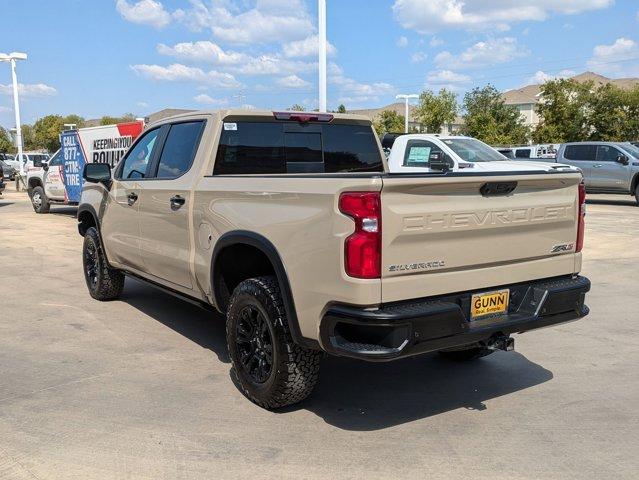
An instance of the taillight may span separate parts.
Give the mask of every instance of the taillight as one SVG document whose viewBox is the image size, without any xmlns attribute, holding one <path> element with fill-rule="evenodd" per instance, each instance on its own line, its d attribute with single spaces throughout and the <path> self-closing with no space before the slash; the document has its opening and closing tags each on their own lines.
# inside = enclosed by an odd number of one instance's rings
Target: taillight
<svg viewBox="0 0 639 480">
<path fill-rule="evenodd" d="M 381 278 L 381 198 L 379 192 L 347 192 L 340 195 L 339 206 L 340 211 L 354 220 L 355 224 L 355 232 L 345 240 L 345 271 L 350 277 L 366 279 Z"/>
<path fill-rule="evenodd" d="M 334 117 L 332 114 L 319 113 L 315 112 L 310 113 L 288 112 L 273 112 L 274 117 L 278 120 L 289 121 L 296 121 L 301 123 L 316 122 L 331 122 Z"/>
<path fill-rule="evenodd" d="M 579 186 L 579 201 L 578 222 L 577 229 L 576 252 L 581 252 L 583 248 L 584 240 L 585 227 L 586 201 L 586 190 L 585 185 L 582 181 Z"/>
</svg>

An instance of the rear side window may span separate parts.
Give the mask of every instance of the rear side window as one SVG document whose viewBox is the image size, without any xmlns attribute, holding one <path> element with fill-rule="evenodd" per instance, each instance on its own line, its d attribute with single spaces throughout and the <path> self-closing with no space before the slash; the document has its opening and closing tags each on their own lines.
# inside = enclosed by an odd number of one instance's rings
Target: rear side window
<svg viewBox="0 0 639 480">
<path fill-rule="evenodd" d="M 158 168 L 156 178 L 161 179 L 173 179 L 181 176 L 189 170 L 196 154 L 204 122 L 201 121 L 173 124 L 170 128 L 163 146 L 161 155 L 158 164 Z"/>
<path fill-rule="evenodd" d="M 569 160 L 584 161 L 595 161 L 597 149 L 595 145 L 569 145 L 565 147 L 564 157 Z"/>
<path fill-rule="evenodd" d="M 314 123 L 304 126 L 294 122 L 239 122 L 225 124 L 222 132 L 214 170 L 215 175 L 240 174 L 329 173 L 366 172 L 383 172 L 382 158 L 372 129 L 367 126 L 340 124 L 324 124 Z"/>
<path fill-rule="evenodd" d="M 515 157 L 518 158 L 531 158 L 531 150 L 529 149 L 517 149 L 515 152 Z"/>
</svg>

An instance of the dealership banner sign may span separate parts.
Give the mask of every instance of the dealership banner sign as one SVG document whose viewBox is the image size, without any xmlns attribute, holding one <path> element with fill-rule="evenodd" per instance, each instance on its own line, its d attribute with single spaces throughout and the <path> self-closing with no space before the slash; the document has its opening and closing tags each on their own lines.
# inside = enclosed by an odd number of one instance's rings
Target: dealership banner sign
<svg viewBox="0 0 639 480">
<path fill-rule="evenodd" d="M 82 186 L 82 173 L 86 162 L 97 163 L 107 163 L 113 168 L 125 154 L 135 140 L 141 133 L 144 127 L 143 121 L 132 122 L 67 131 L 61 133 L 61 143 L 63 163 L 63 178 L 68 202 L 75 203 L 80 201 Z"/>
</svg>

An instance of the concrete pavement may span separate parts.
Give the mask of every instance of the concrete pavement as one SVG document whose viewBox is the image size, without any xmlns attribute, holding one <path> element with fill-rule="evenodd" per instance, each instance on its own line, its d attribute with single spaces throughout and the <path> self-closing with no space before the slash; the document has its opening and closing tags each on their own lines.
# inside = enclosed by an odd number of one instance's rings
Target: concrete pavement
<svg viewBox="0 0 639 480">
<path fill-rule="evenodd" d="M 584 272 L 594 283 L 587 301 L 593 313 L 582 321 L 516 336 L 516 353 L 499 352 L 475 363 L 459 365 L 428 355 L 387 364 L 368 364 L 346 359 L 325 358 L 318 388 L 306 403 L 277 413 L 264 411 L 247 401 L 231 383 L 222 318 L 129 279 L 121 300 L 108 303 L 95 302 L 88 296 L 81 271 L 81 238 L 77 233 L 74 208 L 53 207 L 51 215 L 35 215 L 24 193 L 6 192 L 0 203 L 0 282 L 2 303 L 0 322 L 0 479 L 57 479 L 414 478 L 537 479 L 636 478 L 639 467 L 639 296 L 636 292 L 639 270 L 639 210 L 628 197 L 595 197 L 588 207 Z"/>
</svg>

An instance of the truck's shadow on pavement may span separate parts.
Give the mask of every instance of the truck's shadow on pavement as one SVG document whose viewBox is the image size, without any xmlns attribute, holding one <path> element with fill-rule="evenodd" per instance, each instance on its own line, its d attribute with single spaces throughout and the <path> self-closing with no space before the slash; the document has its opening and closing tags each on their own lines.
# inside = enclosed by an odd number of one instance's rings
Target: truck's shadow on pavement
<svg viewBox="0 0 639 480">
<path fill-rule="evenodd" d="M 456 363 L 442 359 L 436 354 L 423 355 L 389 363 L 371 364 L 346 359 L 329 357 L 323 361 L 320 383 L 314 394 L 301 407 L 313 412 L 330 424 L 345 430 L 366 431 L 382 429 L 462 408 L 480 411 L 486 409 L 485 401 L 522 390 L 545 382 L 553 378 L 552 373 L 515 352 L 498 352 L 488 357 L 469 363 Z"/>
<path fill-rule="evenodd" d="M 498 352 L 488 357 L 469 363 L 457 363 L 445 360 L 434 354 L 424 355 L 388 363 L 373 364 L 344 358 L 326 357 L 322 362 L 320 381 L 311 397 L 301 404 L 277 411 L 282 414 L 301 409 L 308 409 L 330 424 L 345 430 L 366 431 L 382 429 L 462 408 L 480 411 L 486 409 L 485 401 L 532 387 L 553 379 L 552 373 L 516 352 Z M 132 279 L 128 279 L 121 299 L 183 336 L 214 352 L 223 363 L 230 363 L 226 346 L 224 318 L 219 314 L 207 311 Z"/>
</svg>

